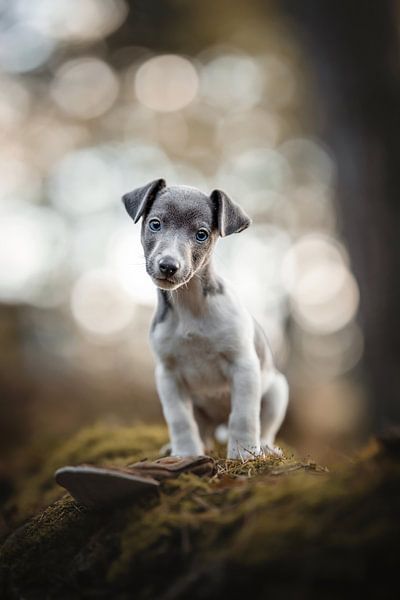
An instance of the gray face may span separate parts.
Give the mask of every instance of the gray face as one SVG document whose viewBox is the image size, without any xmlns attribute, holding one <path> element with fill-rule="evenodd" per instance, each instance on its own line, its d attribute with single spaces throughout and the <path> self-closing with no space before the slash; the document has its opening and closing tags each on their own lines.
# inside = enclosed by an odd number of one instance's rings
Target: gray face
<svg viewBox="0 0 400 600">
<path fill-rule="evenodd" d="M 223 237 L 242 231 L 248 227 L 251 221 L 244 211 L 221 190 L 215 189 L 207 196 L 195 188 L 184 186 L 167 186 L 164 179 L 157 179 L 124 195 L 122 199 L 128 213 L 136 224 L 142 217 L 142 242 L 145 254 L 147 271 L 157 286 L 163 289 L 175 289 L 187 283 L 202 267 L 206 265 L 219 236 Z"/>
<path fill-rule="evenodd" d="M 207 263 L 219 234 L 215 206 L 209 197 L 195 189 L 183 186 L 171 186 L 160 191 L 157 195 L 149 210 L 144 216 L 142 226 L 142 240 L 146 261 L 146 268 L 154 283 L 162 289 L 175 289 L 188 282 L 198 270 Z"/>
</svg>

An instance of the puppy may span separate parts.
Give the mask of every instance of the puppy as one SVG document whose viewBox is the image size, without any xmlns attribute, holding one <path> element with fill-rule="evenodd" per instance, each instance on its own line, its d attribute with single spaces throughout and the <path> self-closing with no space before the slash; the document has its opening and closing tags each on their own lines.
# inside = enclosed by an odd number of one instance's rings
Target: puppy
<svg viewBox="0 0 400 600">
<path fill-rule="evenodd" d="M 180 456 L 202 455 L 208 447 L 218 425 L 228 423 L 227 458 L 245 458 L 263 453 L 280 452 L 274 447 L 275 436 L 283 421 L 288 403 L 288 385 L 286 379 L 274 366 L 270 349 L 262 329 L 238 300 L 226 282 L 215 272 L 212 262 L 212 254 L 218 239 L 245 230 L 250 224 L 250 218 L 222 191 L 214 190 L 209 196 L 192 187 L 182 186 L 166 186 L 164 179 L 158 179 L 123 196 L 125 208 L 136 224 L 142 218 L 141 238 L 146 261 L 146 270 L 158 289 L 158 305 L 151 327 L 150 339 L 156 362 L 156 384 L 169 430 L 172 454 Z"/>
</svg>

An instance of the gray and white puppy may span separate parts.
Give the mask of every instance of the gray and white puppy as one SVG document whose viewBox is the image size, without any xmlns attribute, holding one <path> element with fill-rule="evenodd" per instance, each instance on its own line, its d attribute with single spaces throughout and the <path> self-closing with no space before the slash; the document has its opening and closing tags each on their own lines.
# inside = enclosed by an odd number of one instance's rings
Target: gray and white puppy
<svg viewBox="0 0 400 600">
<path fill-rule="evenodd" d="M 169 430 L 172 454 L 183 456 L 204 454 L 218 425 L 228 423 L 228 458 L 243 458 L 260 453 L 279 452 L 274 446 L 275 436 L 283 421 L 288 403 L 288 386 L 285 377 L 275 369 L 270 350 L 263 331 L 238 300 L 225 281 L 215 273 L 212 264 L 212 253 L 218 238 L 242 231 L 250 225 L 250 218 L 223 191 L 215 190 L 208 196 L 194 188 L 185 186 L 167 186 L 162 178 L 122 196 L 126 209 L 136 224 L 142 218 L 142 240 L 148 273 L 158 288 L 158 307 L 152 323 L 150 338 L 156 361 L 156 384 Z"/>
</svg>

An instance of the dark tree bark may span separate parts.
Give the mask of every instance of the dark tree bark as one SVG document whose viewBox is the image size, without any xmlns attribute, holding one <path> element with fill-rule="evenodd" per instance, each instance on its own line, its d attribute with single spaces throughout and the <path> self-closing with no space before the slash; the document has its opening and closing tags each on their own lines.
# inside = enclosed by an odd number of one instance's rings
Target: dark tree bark
<svg viewBox="0 0 400 600">
<path fill-rule="evenodd" d="M 358 281 L 361 296 L 360 319 L 365 339 L 364 367 L 370 393 L 372 424 L 375 431 L 400 425 L 400 162 L 400 75 L 397 5 L 395 1 L 385 0 L 374 2 L 331 0 L 286 0 L 283 5 L 286 14 L 292 20 L 303 43 L 315 80 L 316 93 L 320 106 L 321 132 L 334 154 L 338 165 L 338 179 L 337 198 L 341 229 L 350 252 L 353 270 Z"/>
</svg>

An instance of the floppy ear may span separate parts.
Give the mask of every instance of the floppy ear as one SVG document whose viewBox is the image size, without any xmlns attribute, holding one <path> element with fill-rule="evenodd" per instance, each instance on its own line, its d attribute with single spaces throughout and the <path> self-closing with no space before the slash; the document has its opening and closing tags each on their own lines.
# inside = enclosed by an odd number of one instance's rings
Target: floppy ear
<svg viewBox="0 0 400 600">
<path fill-rule="evenodd" d="M 123 202 L 128 213 L 131 216 L 135 223 L 137 223 L 143 214 L 151 205 L 155 198 L 158 191 L 167 186 L 164 179 L 157 179 L 144 186 L 126 194 L 122 198 Z"/>
<path fill-rule="evenodd" d="M 217 213 L 217 220 L 219 232 L 221 237 L 224 237 L 234 233 L 238 233 L 244 230 L 251 224 L 251 220 L 243 210 L 242 208 L 235 203 L 222 191 L 218 190 L 215 190 L 211 193 L 210 197 L 216 207 Z"/>
</svg>

